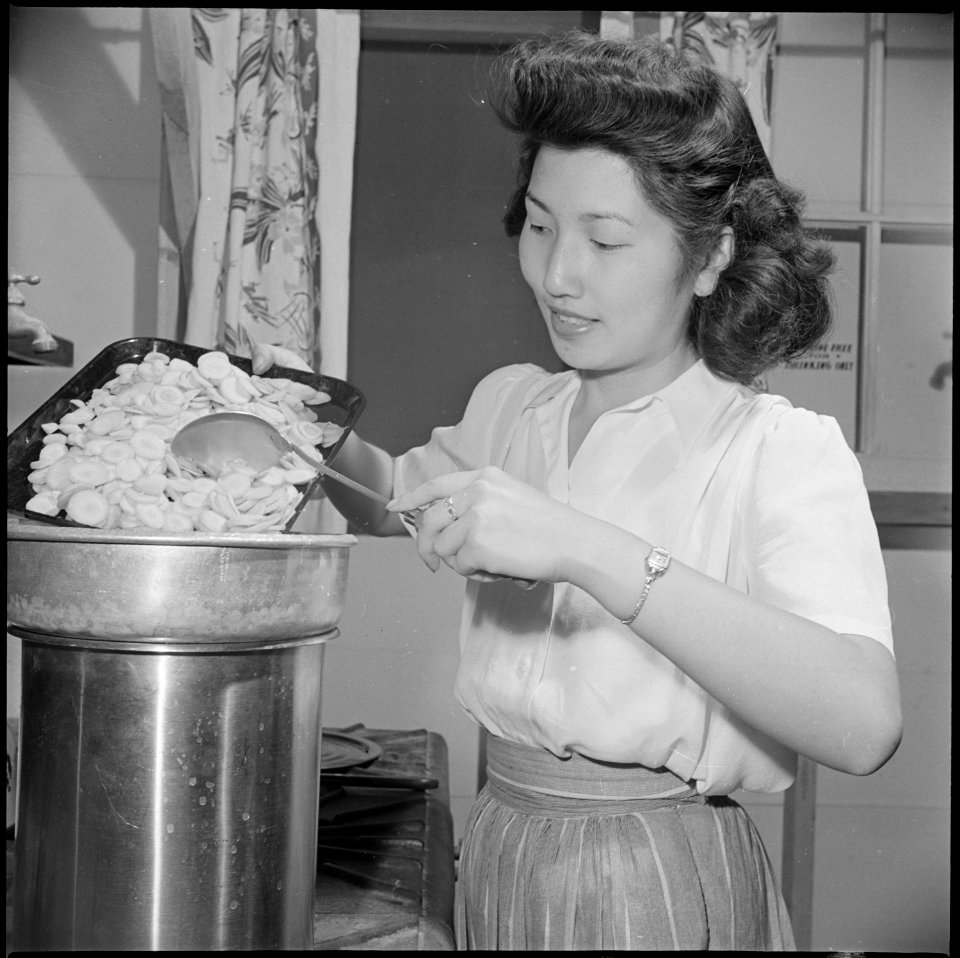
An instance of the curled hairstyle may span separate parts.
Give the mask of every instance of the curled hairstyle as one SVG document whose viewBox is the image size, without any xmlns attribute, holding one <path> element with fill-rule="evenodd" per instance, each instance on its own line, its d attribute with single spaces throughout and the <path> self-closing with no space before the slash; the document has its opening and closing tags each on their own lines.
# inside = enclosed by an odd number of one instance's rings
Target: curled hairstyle
<svg viewBox="0 0 960 958">
<path fill-rule="evenodd" d="M 583 32 L 552 39 L 538 38 L 517 43 L 500 61 L 501 78 L 493 105 L 505 127 L 521 135 L 518 183 L 503 220 L 508 235 L 519 235 L 525 223 L 525 197 L 538 151 L 543 144 L 562 149 L 598 148 L 623 157 L 631 166 L 645 201 L 673 224 L 683 263 L 681 282 L 699 273 L 726 227 L 734 236 L 733 256 L 711 295 L 693 298 L 688 337 L 709 368 L 724 378 L 749 383 L 767 369 L 803 353 L 825 336 L 832 318 L 827 277 L 835 260 L 829 247 L 802 228 L 802 194 L 776 179 L 744 100 L 734 83 L 713 69 L 658 42 L 602 39 Z"/>
</svg>

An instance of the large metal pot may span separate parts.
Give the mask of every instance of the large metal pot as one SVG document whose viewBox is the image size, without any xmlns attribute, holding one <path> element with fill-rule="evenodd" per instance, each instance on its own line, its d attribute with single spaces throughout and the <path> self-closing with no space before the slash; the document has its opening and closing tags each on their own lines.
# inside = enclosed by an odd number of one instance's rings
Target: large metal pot
<svg viewBox="0 0 960 958">
<path fill-rule="evenodd" d="M 14 948 L 26 950 L 312 949 L 323 653 L 326 642 L 337 635 L 352 536 L 271 534 L 173 535 L 68 528 L 8 520 L 8 629 L 23 640 L 21 735 L 13 925 Z"/>
<path fill-rule="evenodd" d="M 31 630 L 80 638 L 117 641 L 136 647 L 165 647 L 169 641 L 219 648 L 296 640 L 334 629 L 342 612 L 348 564 L 348 546 L 357 541 L 352 536 L 269 533 L 210 534 L 88 529 L 31 522 L 8 516 L 8 620 Z"/>
</svg>

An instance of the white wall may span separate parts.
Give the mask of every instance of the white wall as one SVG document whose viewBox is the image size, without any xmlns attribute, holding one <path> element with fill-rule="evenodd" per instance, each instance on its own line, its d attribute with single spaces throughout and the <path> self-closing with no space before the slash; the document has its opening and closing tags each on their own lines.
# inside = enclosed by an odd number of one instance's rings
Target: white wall
<svg viewBox="0 0 960 958">
<path fill-rule="evenodd" d="M 40 286 L 23 287 L 30 311 L 45 321 L 55 333 L 74 341 L 75 369 L 80 368 L 108 343 L 122 337 L 153 333 L 156 322 L 157 226 L 159 191 L 159 104 L 152 49 L 145 41 L 146 13 L 142 8 L 20 8 L 10 14 L 10 81 L 8 265 L 41 276 Z M 10 392 L 19 407 L 21 395 L 37 377 L 35 369 L 11 368 Z"/>
<path fill-rule="evenodd" d="M 458 840 L 462 833 L 469 807 L 476 792 L 477 774 L 478 729 L 454 700 L 453 686 L 458 660 L 458 638 L 463 581 L 444 566 L 434 575 L 420 560 L 409 538 L 378 539 L 363 536 L 351 552 L 347 598 L 340 626 L 341 636 L 327 646 L 323 694 L 323 721 L 326 726 L 341 727 L 362 721 L 369 728 L 426 728 L 444 735 L 449 750 L 451 803 Z"/>
<path fill-rule="evenodd" d="M 160 138 L 158 92 L 145 8 L 14 7 L 10 12 L 8 216 L 8 268 L 42 277 L 39 286 L 22 286 L 29 312 L 42 320 L 54 334 L 73 342 L 74 367 L 7 366 L 8 433 L 111 342 L 155 332 Z M 19 714 L 19 640 L 7 636 L 7 716 Z"/>
</svg>

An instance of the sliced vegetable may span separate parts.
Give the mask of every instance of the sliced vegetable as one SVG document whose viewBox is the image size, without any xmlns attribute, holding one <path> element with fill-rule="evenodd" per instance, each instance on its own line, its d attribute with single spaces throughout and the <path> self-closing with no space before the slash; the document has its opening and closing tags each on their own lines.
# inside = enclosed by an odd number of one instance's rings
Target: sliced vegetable
<svg viewBox="0 0 960 958">
<path fill-rule="evenodd" d="M 174 509 L 168 509 L 164 514 L 163 529 L 170 532 L 191 531 L 195 530 L 194 523 L 192 518 Z"/>
<path fill-rule="evenodd" d="M 69 472 L 72 462 L 74 461 L 72 456 L 66 456 L 53 463 L 47 471 L 45 480 L 47 488 L 53 491 L 61 491 L 66 488 L 70 483 Z"/>
<path fill-rule="evenodd" d="M 324 428 L 320 424 L 299 420 L 282 430 L 282 434 L 291 444 L 299 446 L 305 444 L 312 447 L 320 443 L 324 437 Z"/>
<path fill-rule="evenodd" d="M 167 443 L 155 433 L 144 428 L 134 433 L 130 440 L 131 447 L 135 455 L 144 459 L 162 459 L 167 451 Z"/>
<path fill-rule="evenodd" d="M 209 492 L 195 490 L 184 493 L 180 501 L 186 507 L 193 509 L 202 509 L 207 507 Z"/>
<path fill-rule="evenodd" d="M 230 495 L 235 499 L 242 497 L 251 487 L 253 479 L 250 474 L 242 471 L 234 471 L 221 476 L 218 484 Z"/>
<path fill-rule="evenodd" d="M 144 525 L 154 529 L 163 529 L 165 522 L 165 511 L 155 505 L 143 503 L 137 503 L 135 506 L 135 511 L 138 518 L 140 518 Z"/>
<path fill-rule="evenodd" d="M 39 456 L 39 463 L 48 465 L 67 454 L 67 449 L 65 444 L 49 444 L 42 447 Z"/>
<path fill-rule="evenodd" d="M 311 481 L 317 474 L 315 470 L 305 467 L 301 468 L 296 468 L 284 469 L 285 481 L 293 485 L 297 486 L 305 484 Z"/>
<path fill-rule="evenodd" d="M 199 527 L 206 531 L 216 533 L 222 532 L 226 529 L 227 523 L 226 518 L 218 513 L 211 510 L 204 510 L 199 517 Z"/>
<path fill-rule="evenodd" d="M 94 487 L 108 482 L 112 477 L 110 470 L 102 463 L 96 459 L 78 458 L 71 463 L 68 474 L 71 481 L 75 483 L 88 485 Z"/>
<path fill-rule="evenodd" d="M 124 412 L 120 409 L 112 408 L 103 411 L 88 423 L 87 427 L 89 431 L 97 435 L 104 436 L 122 424 L 124 419 Z"/>
<path fill-rule="evenodd" d="M 143 474 L 143 469 L 133 456 L 131 450 L 131 457 L 122 460 L 115 465 L 116 477 L 129 483 L 133 482 Z"/>
<path fill-rule="evenodd" d="M 61 424 L 66 423 L 80 424 L 88 422 L 94 418 L 94 413 L 88 408 L 81 406 L 66 414 L 61 420 Z"/>
<path fill-rule="evenodd" d="M 217 479 L 204 475 L 197 465 L 173 456 L 168 444 L 178 429 L 194 418 L 230 408 L 263 417 L 282 429 L 289 441 L 318 454 L 316 447 L 335 442 L 343 428 L 318 422 L 317 411 L 304 404 L 329 402 L 329 395 L 283 377 L 258 377 L 232 365 L 227 354 L 214 350 L 204 353 L 195 364 L 156 351 L 139 361 L 117 365 L 114 377 L 92 391 L 87 398 L 73 398 L 59 422 L 43 423 L 41 448 L 28 476 L 35 510 L 49 515 L 69 507 L 87 517 L 76 521 L 105 528 L 147 528 L 217 532 L 237 528 L 253 531 L 283 528 L 300 496 L 297 488 L 315 475 L 295 456 L 258 476 L 248 468 L 228 470 Z"/>
<path fill-rule="evenodd" d="M 164 493 L 167 485 L 167 477 L 161 473 L 153 473 L 153 474 L 142 476 L 133 481 L 133 488 L 137 491 L 152 495 L 160 495 Z"/>
<path fill-rule="evenodd" d="M 105 436 L 93 436 L 87 440 L 84 446 L 84 450 L 87 455 L 95 457 L 100 457 L 103 451 L 110 443 L 111 439 Z"/>
<path fill-rule="evenodd" d="M 56 498 L 48 493 L 38 493 L 29 499 L 25 505 L 25 509 L 31 511 L 42 514 L 52 516 L 56 516 L 60 510 Z"/>
<path fill-rule="evenodd" d="M 99 454 L 104 461 L 116 464 L 133 457 L 134 453 L 131 447 L 128 443 L 116 440 L 108 442 L 101 450 Z"/>
<path fill-rule="evenodd" d="M 232 374 L 232 365 L 227 354 L 217 351 L 212 351 L 199 356 L 197 363 L 197 369 L 203 377 L 212 382 L 220 382 Z"/>
<path fill-rule="evenodd" d="M 70 497 L 66 505 L 67 517 L 82 524 L 92 526 L 98 526 L 106 520 L 110 511 L 109 504 L 104 496 L 92 489 L 80 489 Z"/>
<path fill-rule="evenodd" d="M 250 398 L 249 394 L 241 389 L 235 377 L 227 377 L 220 384 L 220 391 L 227 403 L 238 405 L 244 405 Z"/>
</svg>

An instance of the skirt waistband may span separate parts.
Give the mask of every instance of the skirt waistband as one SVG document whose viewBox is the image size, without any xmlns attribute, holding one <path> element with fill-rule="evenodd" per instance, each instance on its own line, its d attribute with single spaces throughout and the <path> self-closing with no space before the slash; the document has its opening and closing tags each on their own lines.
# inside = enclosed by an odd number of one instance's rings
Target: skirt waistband
<svg viewBox="0 0 960 958">
<path fill-rule="evenodd" d="M 560 758 L 544 748 L 521 745 L 490 734 L 487 739 L 487 772 L 491 784 L 555 797 L 593 801 L 666 800 L 680 800 L 698 795 L 695 783 L 685 781 L 666 768 L 652 769 L 640 765 L 608 763 L 573 754 L 570 758 Z"/>
</svg>

